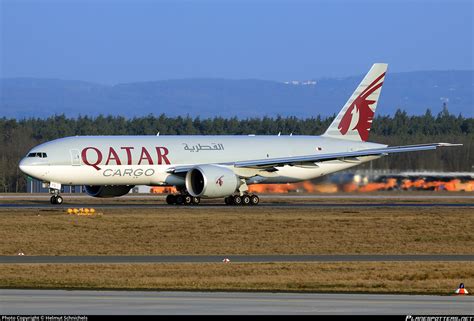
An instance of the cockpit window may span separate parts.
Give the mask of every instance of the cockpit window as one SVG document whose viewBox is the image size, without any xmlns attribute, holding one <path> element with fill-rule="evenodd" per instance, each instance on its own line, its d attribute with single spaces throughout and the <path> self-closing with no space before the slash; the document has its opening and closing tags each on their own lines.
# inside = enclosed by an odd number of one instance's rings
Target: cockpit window
<svg viewBox="0 0 474 321">
<path fill-rule="evenodd" d="M 47 156 L 47 154 L 42 152 L 36 152 L 34 153 L 30 153 L 26 156 L 29 157 L 33 157 L 46 158 Z"/>
</svg>

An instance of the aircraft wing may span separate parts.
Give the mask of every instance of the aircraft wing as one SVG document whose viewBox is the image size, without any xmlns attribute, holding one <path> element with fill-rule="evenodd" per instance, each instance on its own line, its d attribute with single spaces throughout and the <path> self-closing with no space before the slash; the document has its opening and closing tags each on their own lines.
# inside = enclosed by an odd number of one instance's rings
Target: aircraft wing
<svg viewBox="0 0 474 321">
<path fill-rule="evenodd" d="M 462 146 L 462 144 L 440 143 L 434 143 L 430 144 L 409 145 L 401 146 L 396 146 L 348 152 L 334 153 L 318 154 L 298 156 L 275 158 L 241 161 L 218 164 L 219 165 L 232 165 L 239 168 L 252 168 L 259 169 L 272 168 L 287 165 L 295 165 L 307 163 L 312 163 L 340 159 L 349 159 L 364 156 L 385 155 L 393 153 L 397 153 L 417 151 L 432 150 L 436 149 L 438 147 Z M 183 175 L 195 166 L 189 165 L 187 166 L 178 166 L 169 168 L 168 171 L 170 173 Z"/>
<path fill-rule="evenodd" d="M 256 168 L 275 167 L 279 166 L 300 164 L 307 163 L 312 163 L 339 159 L 354 158 L 364 156 L 385 155 L 393 153 L 397 153 L 417 151 L 432 150 L 438 147 L 461 146 L 463 144 L 437 143 L 431 144 L 410 145 L 400 146 L 396 146 L 348 152 L 334 153 L 318 154 L 308 155 L 277 158 L 273 158 L 244 161 L 239 161 L 232 164 L 236 167 L 243 168 Z"/>
</svg>

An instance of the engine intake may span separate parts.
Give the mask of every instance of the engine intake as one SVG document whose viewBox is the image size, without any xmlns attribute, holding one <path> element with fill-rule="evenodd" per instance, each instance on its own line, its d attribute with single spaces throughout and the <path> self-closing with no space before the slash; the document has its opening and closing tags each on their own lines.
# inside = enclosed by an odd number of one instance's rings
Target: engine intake
<svg viewBox="0 0 474 321">
<path fill-rule="evenodd" d="M 188 192 L 193 196 L 207 198 L 215 198 L 228 196 L 234 193 L 240 185 L 240 181 L 233 171 L 225 167 L 214 165 L 198 165 L 186 173 L 185 184 Z"/>
<path fill-rule="evenodd" d="M 87 186 L 86 184 L 85 189 L 85 190 L 87 194 L 93 197 L 104 198 L 116 197 L 125 195 L 135 186 L 131 185 L 121 185 L 99 186 L 91 186 L 93 185 Z"/>
</svg>

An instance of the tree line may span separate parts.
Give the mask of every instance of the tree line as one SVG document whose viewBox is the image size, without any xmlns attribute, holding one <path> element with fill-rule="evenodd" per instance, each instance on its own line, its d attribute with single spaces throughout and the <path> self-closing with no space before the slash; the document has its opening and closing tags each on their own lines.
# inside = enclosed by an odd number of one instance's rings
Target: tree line
<svg viewBox="0 0 474 321">
<path fill-rule="evenodd" d="M 319 135 L 323 133 L 335 117 L 315 117 L 303 119 L 292 117 L 270 117 L 241 119 L 216 117 L 212 118 L 170 117 L 163 114 L 158 116 L 151 115 L 129 119 L 119 116 L 108 116 L 68 118 L 64 115 L 58 115 L 44 119 L 40 118 L 14 119 L 0 118 L 1 147 L 0 172 L 0 192 L 20 192 L 26 190 L 26 177 L 19 171 L 18 163 L 33 146 L 51 140 L 67 136 L 84 135 L 158 135 L 220 135 L 224 134 L 235 135 L 246 134 L 265 135 Z M 453 115 L 445 108 L 436 116 L 428 109 L 424 115 L 408 115 L 405 111 L 399 110 L 392 116 L 377 116 L 374 120 L 369 140 L 394 146 L 412 144 L 437 142 L 463 143 L 463 147 L 440 149 L 436 151 L 419 152 L 396 154 L 373 161 L 370 165 L 372 169 L 413 170 L 472 171 L 474 160 L 474 118 Z"/>
</svg>

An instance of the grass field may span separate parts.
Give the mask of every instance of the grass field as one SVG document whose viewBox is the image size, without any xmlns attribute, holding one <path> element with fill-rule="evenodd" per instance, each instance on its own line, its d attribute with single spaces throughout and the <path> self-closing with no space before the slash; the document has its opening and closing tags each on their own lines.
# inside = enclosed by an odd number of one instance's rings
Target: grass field
<svg viewBox="0 0 474 321">
<path fill-rule="evenodd" d="M 257 254 L 473 254 L 474 245 L 474 208 L 279 208 L 250 207 L 237 209 L 230 207 L 207 209 L 178 207 L 155 209 L 102 209 L 103 215 L 92 217 L 69 215 L 62 209 L 17 209 L 0 210 L 0 255 L 15 255 L 20 249 L 27 255 L 140 255 L 217 254 L 222 255 Z"/>
<path fill-rule="evenodd" d="M 96 265 L 90 264 L 72 265 L 66 264 L 52 265 L 44 264 L 26 265 L 22 264 L 12 265 L 0 265 L 0 288 L 7 288 L 115 289 L 142 290 L 267 291 L 322 292 L 406 293 L 433 294 L 452 295 L 461 281 L 468 286 L 474 284 L 474 262 L 443 263 L 437 262 L 347 262 L 345 263 L 270 263 L 252 264 L 217 263 L 207 264 L 124 264 Z"/>
</svg>

